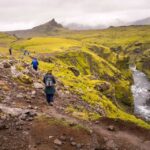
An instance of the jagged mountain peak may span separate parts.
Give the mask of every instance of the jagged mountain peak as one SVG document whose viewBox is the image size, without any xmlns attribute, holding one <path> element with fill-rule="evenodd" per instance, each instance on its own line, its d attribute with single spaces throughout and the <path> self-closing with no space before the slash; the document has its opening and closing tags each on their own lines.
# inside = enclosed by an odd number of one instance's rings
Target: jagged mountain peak
<svg viewBox="0 0 150 150">
<path fill-rule="evenodd" d="M 37 29 L 38 27 L 38 29 L 43 27 L 47 29 L 51 28 L 49 29 L 56 28 L 63 28 L 63 26 L 61 24 L 57 23 L 55 19 L 53 18 L 52 20 L 48 21 L 48 22 L 38 26 L 37 26 L 32 29 Z"/>
<path fill-rule="evenodd" d="M 56 24 L 54 25 L 58 24 L 56 20 L 54 18 L 52 19 L 47 23 L 52 24 Z"/>
<path fill-rule="evenodd" d="M 59 31 L 66 30 L 66 28 L 65 28 L 60 24 L 53 18 L 53 19 L 45 23 L 32 28 L 33 29 L 23 30 L 13 31 L 7 32 L 5 33 L 9 33 L 11 35 L 15 35 L 15 36 L 23 38 L 30 37 L 40 36 L 51 35 L 57 34 Z"/>
</svg>

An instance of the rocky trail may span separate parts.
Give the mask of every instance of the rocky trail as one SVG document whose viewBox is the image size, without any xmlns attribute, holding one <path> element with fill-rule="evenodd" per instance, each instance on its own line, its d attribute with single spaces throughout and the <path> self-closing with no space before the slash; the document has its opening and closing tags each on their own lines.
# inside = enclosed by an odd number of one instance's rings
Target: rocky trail
<svg viewBox="0 0 150 150">
<path fill-rule="evenodd" d="M 66 107 L 71 104 L 74 106 L 81 105 L 85 107 L 89 107 L 88 109 L 93 109 L 84 102 L 79 97 L 68 91 L 66 87 L 59 81 L 57 81 L 57 93 L 55 99 L 54 106 L 49 106 L 46 104 L 45 97 L 43 90 L 43 86 L 42 79 L 43 75 L 40 71 L 36 72 L 32 70 L 29 64 L 22 62 L 20 62 L 14 58 L 12 58 L 9 60 L 0 59 L 0 129 L 0 150 L 149 150 L 150 144 L 150 131 L 139 127 L 131 123 L 120 121 L 122 120 L 112 120 L 107 118 L 103 118 L 97 121 L 84 121 L 73 117 L 66 111 Z M 22 70 L 17 69 L 18 64 L 24 67 L 26 69 Z M 30 78 L 26 77 L 27 74 Z"/>
</svg>

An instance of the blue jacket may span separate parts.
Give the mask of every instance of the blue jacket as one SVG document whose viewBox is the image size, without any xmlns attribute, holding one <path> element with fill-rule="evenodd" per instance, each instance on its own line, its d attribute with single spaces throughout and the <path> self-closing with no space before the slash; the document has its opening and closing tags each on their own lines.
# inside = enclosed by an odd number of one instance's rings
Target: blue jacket
<svg viewBox="0 0 150 150">
<path fill-rule="evenodd" d="M 39 64 L 37 60 L 38 59 L 33 59 L 31 65 L 32 63 L 33 67 L 37 67 Z"/>
</svg>

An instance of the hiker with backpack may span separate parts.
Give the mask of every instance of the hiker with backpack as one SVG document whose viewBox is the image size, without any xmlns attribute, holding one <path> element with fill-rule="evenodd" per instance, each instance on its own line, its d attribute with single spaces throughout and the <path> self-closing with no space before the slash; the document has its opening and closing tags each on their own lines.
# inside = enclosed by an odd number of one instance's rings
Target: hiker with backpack
<svg viewBox="0 0 150 150">
<path fill-rule="evenodd" d="M 39 64 L 37 59 L 35 58 L 34 57 L 31 64 L 33 67 L 33 69 L 37 71 L 38 70 L 38 66 Z"/>
<path fill-rule="evenodd" d="M 55 78 L 52 74 L 52 70 L 49 70 L 45 76 L 44 77 L 43 81 L 45 85 L 45 92 L 47 101 L 50 106 L 53 106 L 53 101 L 55 100 L 53 100 L 55 92 L 55 86 L 56 82 Z"/>
</svg>

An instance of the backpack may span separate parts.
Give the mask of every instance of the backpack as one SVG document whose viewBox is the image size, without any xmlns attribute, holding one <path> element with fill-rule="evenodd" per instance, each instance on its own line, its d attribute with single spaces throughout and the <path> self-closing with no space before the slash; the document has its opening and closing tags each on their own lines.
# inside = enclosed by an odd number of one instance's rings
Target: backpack
<svg viewBox="0 0 150 150">
<path fill-rule="evenodd" d="M 53 81 L 52 76 L 47 76 L 46 79 L 45 83 L 46 87 L 53 87 L 54 86 L 54 82 Z"/>
</svg>

